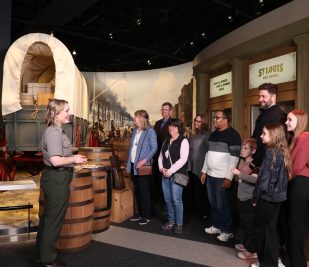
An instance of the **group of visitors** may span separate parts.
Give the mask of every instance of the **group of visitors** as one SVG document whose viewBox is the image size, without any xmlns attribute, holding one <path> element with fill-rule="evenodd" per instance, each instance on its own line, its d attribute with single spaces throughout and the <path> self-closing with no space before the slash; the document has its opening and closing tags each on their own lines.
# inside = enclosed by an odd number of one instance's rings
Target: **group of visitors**
<svg viewBox="0 0 309 267">
<path fill-rule="evenodd" d="M 167 221 L 160 226 L 163 231 L 173 230 L 177 235 L 183 232 L 183 186 L 175 182 L 175 173 L 189 175 L 192 186 L 195 208 L 200 218 L 207 217 L 210 205 L 212 226 L 205 228 L 207 234 L 216 234 L 219 241 L 226 242 L 235 235 L 237 242 L 235 247 L 238 251 L 237 256 L 243 259 L 259 259 L 251 266 L 306 266 L 306 259 L 304 253 L 304 218 L 309 197 L 308 189 L 309 165 L 309 158 L 306 152 L 309 142 L 309 135 L 305 130 L 307 126 L 307 112 L 295 109 L 286 115 L 276 103 L 278 89 L 275 84 L 266 83 L 259 87 L 260 114 L 257 119 L 252 137 L 241 142 L 241 136 L 230 126 L 231 116 L 226 110 L 219 110 L 214 113 L 212 124 L 215 130 L 210 134 L 204 115 L 199 113 L 194 120 L 193 136 L 188 140 L 185 136 L 185 129 L 182 120 L 171 118 L 172 105 L 166 101 L 161 107 L 162 119 L 156 122 L 154 128 L 150 126 L 148 113 L 142 109 L 135 113 L 136 128 L 131 140 L 127 170 L 133 174 L 138 212 L 131 220 L 143 225 L 149 222 L 153 202 L 160 205 L 163 210 L 162 198 L 167 210 Z M 239 225 L 234 229 L 230 193 L 233 177 L 238 183 L 237 195 L 238 203 Z M 153 167 L 152 174 L 139 175 L 138 170 L 145 164 L 150 164 L 152 160 Z M 144 120 L 144 128 L 138 124 Z M 284 229 L 289 229 L 287 235 Z"/>
</svg>

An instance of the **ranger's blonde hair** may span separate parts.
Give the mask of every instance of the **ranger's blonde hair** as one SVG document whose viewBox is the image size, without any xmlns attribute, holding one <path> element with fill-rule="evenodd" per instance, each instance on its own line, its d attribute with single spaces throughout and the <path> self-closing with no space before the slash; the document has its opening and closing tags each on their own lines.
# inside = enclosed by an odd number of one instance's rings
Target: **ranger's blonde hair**
<svg viewBox="0 0 309 267">
<path fill-rule="evenodd" d="M 46 122 L 47 126 L 50 126 L 55 124 L 55 119 L 58 114 L 62 111 L 64 110 L 66 104 L 68 104 L 68 101 L 64 100 L 56 99 L 51 99 L 48 104 L 47 107 Z"/>
</svg>

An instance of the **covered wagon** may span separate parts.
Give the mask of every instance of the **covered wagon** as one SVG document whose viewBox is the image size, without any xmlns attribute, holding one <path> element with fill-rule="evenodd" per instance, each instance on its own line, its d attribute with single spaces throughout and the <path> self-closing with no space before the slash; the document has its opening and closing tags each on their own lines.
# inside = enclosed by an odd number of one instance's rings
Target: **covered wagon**
<svg viewBox="0 0 309 267">
<path fill-rule="evenodd" d="M 2 113 L 4 117 L 5 125 L 6 147 L 9 152 L 14 156 L 14 160 L 28 161 L 32 162 L 41 160 L 36 156 L 41 149 L 41 137 L 45 128 L 45 122 L 46 106 L 49 98 L 65 99 L 69 102 L 70 108 L 74 116 L 71 124 L 67 125 L 65 129 L 66 133 L 76 147 L 83 146 L 86 140 L 88 121 L 88 104 L 89 102 L 86 81 L 75 65 L 70 52 L 64 44 L 56 38 L 51 35 L 40 33 L 33 33 L 22 36 L 11 45 L 6 54 L 3 67 L 2 102 Z"/>
</svg>

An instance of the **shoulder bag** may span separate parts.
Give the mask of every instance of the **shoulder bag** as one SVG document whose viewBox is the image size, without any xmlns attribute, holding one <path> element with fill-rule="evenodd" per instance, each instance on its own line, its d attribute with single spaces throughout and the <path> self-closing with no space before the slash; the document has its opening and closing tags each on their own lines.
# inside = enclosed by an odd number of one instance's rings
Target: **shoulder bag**
<svg viewBox="0 0 309 267">
<path fill-rule="evenodd" d="M 152 164 L 145 164 L 139 168 L 137 168 L 137 172 L 139 176 L 153 175 L 152 174 Z M 137 162 L 140 160 L 140 156 L 144 142 L 148 133 L 149 129 L 150 128 L 148 128 L 142 143 L 140 152 L 138 157 L 138 161 Z"/>
</svg>

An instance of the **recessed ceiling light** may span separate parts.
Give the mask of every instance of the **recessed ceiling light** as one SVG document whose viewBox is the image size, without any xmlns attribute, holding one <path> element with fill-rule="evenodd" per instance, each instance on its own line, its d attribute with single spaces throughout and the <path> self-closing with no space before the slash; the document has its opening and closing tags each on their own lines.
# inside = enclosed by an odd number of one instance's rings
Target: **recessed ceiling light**
<svg viewBox="0 0 309 267">
<path fill-rule="evenodd" d="M 72 52 L 72 53 L 74 56 L 77 55 L 77 51 L 74 49 Z"/>
<path fill-rule="evenodd" d="M 137 18 L 136 22 L 137 26 L 140 26 L 142 22 L 142 20 L 140 16 L 139 18 Z"/>
<path fill-rule="evenodd" d="M 234 16 L 233 15 L 229 15 L 227 18 L 230 23 L 232 23 L 234 20 Z"/>
<path fill-rule="evenodd" d="M 204 38 L 206 38 L 206 33 L 204 31 L 202 34 L 201 32 L 201 37 Z"/>
</svg>

